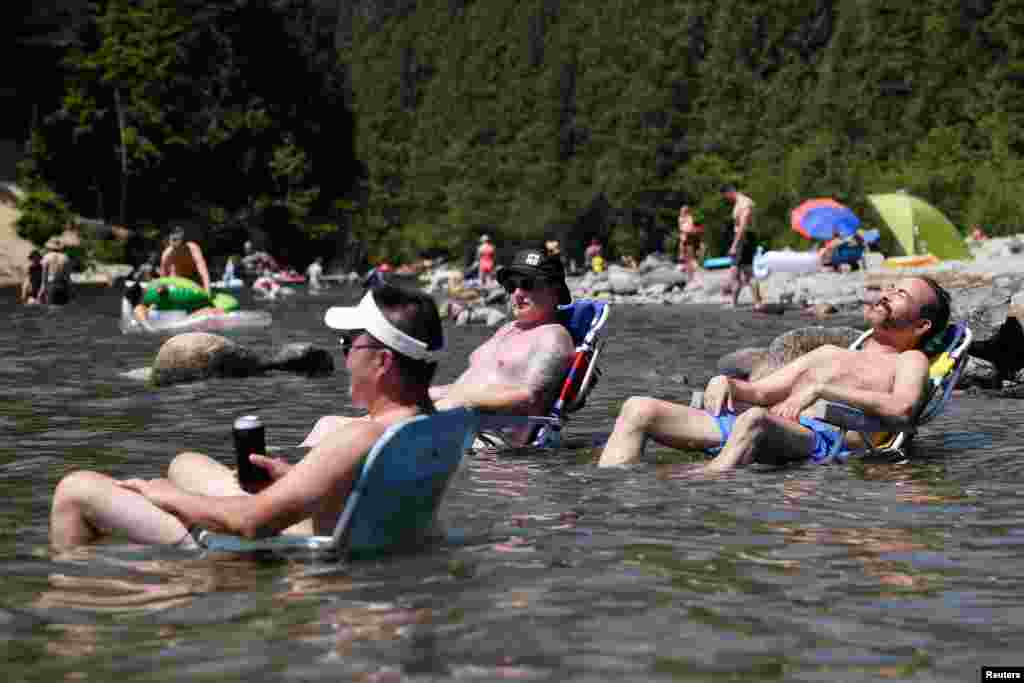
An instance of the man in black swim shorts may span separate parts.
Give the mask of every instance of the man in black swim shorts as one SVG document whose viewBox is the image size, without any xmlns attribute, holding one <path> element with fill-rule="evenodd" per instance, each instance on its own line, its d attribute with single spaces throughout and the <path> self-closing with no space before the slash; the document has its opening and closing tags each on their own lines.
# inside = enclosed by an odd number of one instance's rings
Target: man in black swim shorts
<svg viewBox="0 0 1024 683">
<path fill-rule="evenodd" d="M 760 290 L 753 278 L 753 263 L 756 247 L 753 229 L 753 210 L 755 205 L 751 198 L 737 191 L 733 184 L 721 186 L 720 193 L 724 200 L 733 204 L 732 218 L 733 222 L 731 230 L 727 231 L 726 242 L 729 246 L 728 255 L 733 258 L 733 265 L 730 270 L 730 277 L 732 284 L 732 306 L 736 306 L 742 289 L 749 285 L 752 291 L 755 306 L 761 305 L 762 301 Z"/>
</svg>

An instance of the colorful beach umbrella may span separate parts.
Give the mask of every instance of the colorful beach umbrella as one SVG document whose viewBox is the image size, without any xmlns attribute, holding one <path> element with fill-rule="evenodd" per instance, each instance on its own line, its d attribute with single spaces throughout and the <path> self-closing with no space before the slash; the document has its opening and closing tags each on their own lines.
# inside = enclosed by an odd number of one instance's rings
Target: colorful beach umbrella
<svg viewBox="0 0 1024 683">
<path fill-rule="evenodd" d="M 930 253 L 940 259 L 970 259 L 970 252 L 963 238 L 952 223 L 937 209 L 923 200 L 904 192 L 869 195 L 868 199 L 891 230 L 907 256 Z"/>
<path fill-rule="evenodd" d="M 816 240 L 831 240 L 837 231 L 840 237 L 846 238 L 854 234 L 860 225 L 860 220 L 849 208 L 829 198 L 818 198 L 804 201 L 791 212 L 791 225 L 792 229 L 807 239 Z"/>
</svg>

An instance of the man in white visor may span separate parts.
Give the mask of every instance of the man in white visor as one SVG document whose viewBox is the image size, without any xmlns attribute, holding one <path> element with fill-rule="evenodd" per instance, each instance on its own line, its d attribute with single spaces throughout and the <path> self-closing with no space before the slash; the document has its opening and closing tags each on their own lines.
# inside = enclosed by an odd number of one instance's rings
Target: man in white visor
<svg viewBox="0 0 1024 683">
<path fill-rule="evenodd" d="M 201 528 L 253 538 L 282 533 L 330 535 L 343 508 L 362 459 L 388 427 L 410 417 L 433 410 L 428 391 L 444 341 L 441 321 L 436 305 L 430 296 L 385 285 L 367 293 L 358 306 L 329 308 L 325 320 L 329 327 L 343 331 L 342 348 L 350 378 L 352 404 L 367 411 L 363 418 L 346 420 L 320 436 L 314 448 L 296 464 L 254 453 L 250 461 L 267 472 L 270 483 L 243 492 L 234 471 L 203 454 L 188 451 L 177 456 L 169 468 L 168 479 L 118 481 L 100 473 L 80 471 L 65 476 L 57 487 L 52 505 L 50 535 L 52 545 L 61 549 L 88 543 L 110 532 L 125 534 L 132 542 L 194 547 L 193 528 Z"/>
</svg>

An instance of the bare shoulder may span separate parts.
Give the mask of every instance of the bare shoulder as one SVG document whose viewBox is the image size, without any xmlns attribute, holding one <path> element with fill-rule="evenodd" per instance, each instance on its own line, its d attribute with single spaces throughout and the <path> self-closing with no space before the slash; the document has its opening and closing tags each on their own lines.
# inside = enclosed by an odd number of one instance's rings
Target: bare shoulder
<svg viewBox="0 0 1024 683">
<path fill-rule="evenodd" d="M 384 433 L 389 425 L 367 419 L 352 419 L 339 423 L 335 423 L 336 427 L 330 431 L 320 440 L 318 447 L 333 450 L 351 447 L 355 445 L 366 445 L 367 449 Z"/>
<path fill-rule="evenodd" d="M 350 476 L 353 469 L 370 450 L 388 426 L 368 420 L 353 420 L 326 434 L 290 472 L 300 479 L 322 478 L 322 484 Z"/>
<path fill-rule="evenodd" d="M 570 352 L 575 349 L 571 336 L 568 331 L 563 325 L 556 323 L 539 326 L 535 331 L 537 344 L 542 344 L 546 347 L 554 351 L 559 351 L 566 350 Z"/>
<path fill-rule="evenodd" d="M 930 365 L 930 360 L 921 350 L 913 349 L 900 353 L 899 358 L 901 364 L 905 364 L 914 367 L 927 369 Z"/>
</svg>

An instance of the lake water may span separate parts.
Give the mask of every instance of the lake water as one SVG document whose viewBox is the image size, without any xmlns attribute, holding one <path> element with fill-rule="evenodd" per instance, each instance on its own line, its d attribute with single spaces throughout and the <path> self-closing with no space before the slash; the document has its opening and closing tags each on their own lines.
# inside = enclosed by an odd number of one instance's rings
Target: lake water
<svg viewBox="0 0 1024 683">
<path fill-rule="evenodd" d="M 469 460 L 446 498 L 444 518 L 466 538 L 415 554 L 346 564 L 298 558 L 211 557 L 114 541 L 60 556 L 51 555 L 47 540 L 50 497 L 59 477 L 76 468 L 96 469 L 118 476 L 160 476 L 174 453 L 187 447 L 231 459 L 230 424 L 237 414 L 258 413 L 266 422 L 270 444 L 295 445 L 322 413 L 348 413 L 346 374 L 314 379 L 285 374 L 212 381 L 154 390 L 123 374 L 150 363 L 161 340 L 118 333 L 116 290 L 85 290 L 67 310 L 19 308 L 9 289 L 0 304 L 0 488 L 1 648 L 5 681 L 213 680 L 332 681 L 623 680 L 978 681 L 980 666 L 1024 665 L 1024 461 L 1020 456 L 1023 402 L 964 395 L 918 437 L 918 459 L 910 465 L 859 464 L 774 470 L 752 468 L 718 478 L 687 478 L 688 456 L 650 448 L 647 463 L 624 470 L 596 470 L 594 442 L 609 431 L 622 400 L 636 393 L 683 401 L 712 376 L 718 356 L 742 346 L 764 345 L 781 332 L 808 324 L 794 314 L 769 318 L 708 307 L 614 307 L 600 383 L 559 452 L 477 456 Z M 318 298 L 301 294 L 272 306 L 274 326 L 236 338 L 260 351 L 301 340 L 338 350 L 336 338 L 321 322 L 326 305 L 355 299 L 356 292 L 339 289 Z M 489 329 L 449 327 L 451 354 L 438 379 L 454 379 Z"/>
</svg>

